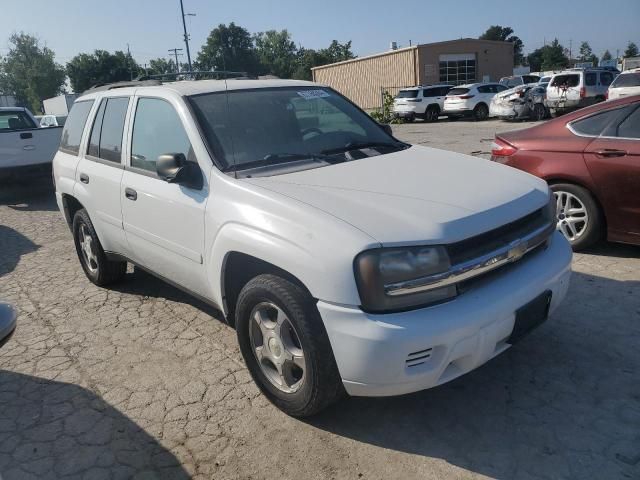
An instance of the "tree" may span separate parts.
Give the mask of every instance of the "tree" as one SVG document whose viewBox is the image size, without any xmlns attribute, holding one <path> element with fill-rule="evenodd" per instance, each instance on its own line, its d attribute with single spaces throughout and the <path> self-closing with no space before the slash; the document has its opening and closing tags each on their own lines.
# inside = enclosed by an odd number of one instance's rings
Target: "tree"
<svg viewBox="0 0 640 480">
<path fill-rule="evenodd" d="M 149 63 L 150 66 L 148 71 L 149 75 L 159 75 L 173 73 L 177 73 L 177 70 L 175 61 L 171 59 L 168 60 L 164 58 L 158 58 L 154 59 L 151 59 Z"/>
<path fill-rule="evenodd" d="M 523 43 L 519 37 L 512 35 L 515 31 L 510 27 L 503 27 L 499 25 L 495 25 L 490 27 L 478 38 L 484 40 L 490 40 L 510 42 L 514 44 L 514 65 L 520 65 L 524 62 L 524 57 L 522 53 L 524 47 Z"/>
<path fill-rule="evenodd" d="M 334 63 L 348 60 L 356 58 L 356 57 L 351 50 L 352 41 L 349 41 L 343 44 L 339 43 L 337 40 L 333 40 L 328 48 L 320 50 L 320 55 L 326 59 L 330 63 Z"/>
<path fill-rule="evenodd" d="M 228 25 L 221 24 L 211 31 L 205 43 L 197 56 L 196 64 L 197 70 L 220 70 L 244 72 L 251 74 L 257 73 L 258 65 L 255 49 L 251 35 L 245 28 L 238 26 L 232 22 Z"/>
<path fill-rule="evenodd" d="M 528 55 L 527 60 L 532 71 L 541 71 L 562 69 L 569 65 L 569 60 L 566 54 L 563 46 L 559 42 L 557 38 L 552 43 L 535 50 L 530 54 Z"/>
<path fill-rule="evenodd" d="M 254 36 L 256 51 L 263 72 L 275 75 L 281 78 L 291 78 L 294 72 L 295 68 L 297 49 L 287 29 L 280 31 L 271 30 L 259 33 Z"/>
<path fill-rule="evenodd" d="M 605 50 L 605 51 L 602 57 L 602 60 L 607 61 L 612 59 L 612 54 L 608 51 L 610 50 Z"/>
<path fill-rule="evenodd" d="M 292 75 L 294 79 L 308 80 L 312 80 L 311 68 L 356 58 L 351 49 L 352 42 L 341 43 L 334 39 L 328 48 L 317 50 L 300 47 L 296 55 L 295 68 Z"/>
<path fill-rule="evenodd" d="M 579 57 L 580 62 L 591 62 L 594 66 L 598 66 L 598 58 L 593 52 L 588 42 L 584 41 L 580 44 Z"/>
<path fill-rule="evenodd" d="M 107 51 L 101 50 L 97 50 L 92 54 L 83 53 L 76 56 L 68 63 L 66 68 L 70 81 L 71 85 L 75 92 L 81 92 L 93 86 L 120 81 L 125 81 L 136 77 L 141 73 L 141 69 L 130 54 L 118 51 L 112 54 Z"/>
<path fill-rule="evenodd" d="M 625 58 L 638 56 L 639 53 L 637 45 L 633 42 L 630 41 L 628 44 L 626 49 L 623 55 Z"/>
<path fill-rule="evenodd" d="M 15 96 L 19 102 L 27 106 L 35 113 L 40 112 L 43 99 L 55 96 L 62 92 L 65 79 L 64 68 L 55 62 L 55 55 L 49 48 L 40 46 L 39 41 L 36 37 L 23 33 L 11 35 L 9 42 L 10 47 L 7 55 L 0 61 L 0 91 Z"/>
</svg>

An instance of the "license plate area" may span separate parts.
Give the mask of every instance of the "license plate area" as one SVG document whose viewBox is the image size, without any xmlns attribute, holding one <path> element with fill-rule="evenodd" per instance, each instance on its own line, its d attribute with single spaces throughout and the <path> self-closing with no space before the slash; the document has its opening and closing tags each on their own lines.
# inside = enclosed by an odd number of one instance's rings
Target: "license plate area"
<svg viewBox="0 0 640 480">
<path fill-rule="evenodd" d="M 551 290 L 547 290 L 533 300 L 516 311 L 515 322 L 514 328 L 507 342 L 513 344 L 520 340 L 534 329 L 547 320 L 552 296 Z"/>
</svg>

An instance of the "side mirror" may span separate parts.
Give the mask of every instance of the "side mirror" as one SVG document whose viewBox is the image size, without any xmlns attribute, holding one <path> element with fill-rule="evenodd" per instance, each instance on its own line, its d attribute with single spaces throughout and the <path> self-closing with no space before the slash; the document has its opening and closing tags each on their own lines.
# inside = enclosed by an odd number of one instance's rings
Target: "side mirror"
<svg viewBox="0 0 640 480">
<path fill-rule="evenodd" d="M 391 126 L 388 124 L 379 124 L 380 126 L 388 135 L 393 136 L 393 132 Z"/>
<path fill-rule="evenodd" d="M 192 189 L 201 190 L 203 186 L 203 180 L 202 173 L 199 167 L 196 163 L 187 161 L 185 155 L 181 153 L 167 153 L 159 156 L 156 163 L 156 170 L 159 177 L 169 183 L 175 183 Z"/>
<path fill-rule="evenodd" d="M 17 313 L 15 309 L 9 304 L 0 301 L 0 347 L 6 343 L 15 330 L 16 324 Z"/>
</svg>

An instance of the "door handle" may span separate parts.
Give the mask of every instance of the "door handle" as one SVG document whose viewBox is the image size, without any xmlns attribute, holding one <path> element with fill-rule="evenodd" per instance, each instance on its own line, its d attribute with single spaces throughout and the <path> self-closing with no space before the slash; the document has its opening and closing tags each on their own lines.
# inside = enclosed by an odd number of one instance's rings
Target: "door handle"
<svg viewBox="0 0 640 480">
<path fill-rule="evenodd" d="M 137 192 L 134 190 L 128 187 L 126 187 L 125 190 L 125 197 L 130 200 L 135 201 L 137 200 Z"/>
<path fill-rule="evenodd" d="M 84 173 L 80 173 L 80 174 L 79 178 L 81 182 L 85 184 L 89 184 L 89 180 L 90 180 L 88 175 Z"/>
<path fill-rule="evenodd" d="M 597 156 L 602 157 L 608 158 L 613 157 L 621 157 L 627 155 L 627 152 L 623 150 L 613 149 L 601 149 L 594 152 Z"/>
<path fill-rule="evenodd" d="M 20 133 L 20 138 L 23 139 L 29 139 L 33 138 L 33 136 L 31 132 L 24 132 Z"/>
</svg>

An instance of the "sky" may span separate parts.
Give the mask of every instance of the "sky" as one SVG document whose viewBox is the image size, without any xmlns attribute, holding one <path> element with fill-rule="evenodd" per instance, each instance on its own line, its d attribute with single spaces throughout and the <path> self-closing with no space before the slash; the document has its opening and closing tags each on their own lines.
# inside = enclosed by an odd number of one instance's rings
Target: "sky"
<svg viewBox="0 0 640 480">
<path fill-rule="evenodd" d="M 252 32 L 287 29 L 296 43 L 307 48 L 324 48 L 334 39 L 343 42 L 351 40 L 354 53 L 361 56 L 387 50 L 391 41 L 396 41 L 400 46 L 478 36 L 492 25 L 511 26 L 524 43 L 526 54 L 557 37 L 567 49 L 572 40 L 573 51 L 577 53 L 581 41 L 588 41 L 596 55 L 600 56 L 607 48 L 614 56 L 618 48 L 621 54 L 630 40 L 640 45 L 640 0 L 564 0 L 461 0 L 453 1 L 325 0 L 313 2 L 306 0 L 224 0 L 184 0 L 185 13 L 195 13 L 196 17 L 187 17 L 193 61 L 212 28 L 221 23 L 235 22 Z M 156 57 L 168 57 L 170 48 L 184 48 L 179 0 L 0 0 L 2 19 L 0 23 L 0 56 L 7 53 L 9 35 L 21 31 L 35 35 L 56 53 L 56 60 L 63 65 L 78 53 L 102 49 L 110 51 L 130 49 L 133 56 L 141 65 Z"/>
</svg>

